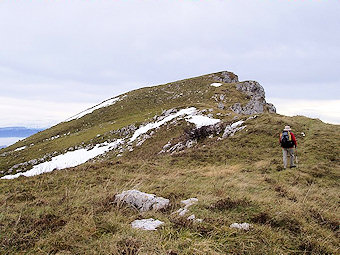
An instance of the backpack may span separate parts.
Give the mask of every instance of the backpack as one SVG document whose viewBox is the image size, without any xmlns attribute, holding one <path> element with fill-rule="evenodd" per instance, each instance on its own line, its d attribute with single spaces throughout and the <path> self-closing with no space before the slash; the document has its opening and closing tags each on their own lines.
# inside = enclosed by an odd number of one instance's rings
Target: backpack
<svg viewBox="0 0 340 255">
<path fill-rule="evenodd" d="M 281 135 L 280 142 L 282 147 L 285 148 L 290 148 L 294 147 L 294 143 L 292 139 L 291 134 L 289 131 L 284 131 Z"/>
</svg>

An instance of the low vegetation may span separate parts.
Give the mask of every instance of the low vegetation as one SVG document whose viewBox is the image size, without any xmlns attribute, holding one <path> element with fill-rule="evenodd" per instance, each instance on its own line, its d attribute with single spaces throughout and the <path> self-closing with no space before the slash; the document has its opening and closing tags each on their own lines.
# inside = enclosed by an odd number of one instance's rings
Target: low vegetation
<svg viewBox="0 0 340 255">
<path fill-rule="evenodd" d="M 196 147 L 170 155 L 157 155 L 158 148 L 145 155 L 142 151 L 153 144 L 164 144 L 155 140 L 164 138 L 156 136 L 150 142 L 121 158 L 107 158 L 101 162 L 87 163 L 78 167 L 29 178 L 20 177 L 14 180 L 1 180 L 0 185 L 0 223 L 1 229 L 0 254 L 227 254 L 338 254 L 339 232 L 339 135 L 339 127 L 303 117 L 290 118 L 271 114 L 266 114 L 246 123 L 248 128 L 231 137 L 220 141 L 215 137 L 202 139 Z M 166 211 L 141 213 L 124 206 L 118 206 L 113 203 L 115 194 L 131 188 L 169 198 L 172 206 Z M 276 136 L 286 122 L 293 127 L 298 139 L 299 165 L 297 169 L 281 171 L 281 153 Z M 203 223 L 194 223 L 170 214 L 180 207 L 180 200 L 196 196 L 200 202 L 190 210 L 198 217 L 203 219 Z M 130 223 L 134 220 L 148 217 L 156 218 L 167 223 L 154 232 L 148 232 L 132 229 Z M 253 225 L 248 232 L 229 227 L 233 222 L 247 222 Z"/>
<path fill-rule="evenodd" d="M 0 151 L 0 170 L 4 171 L 0 176 L 7 174 L 10 167 L 21 162 L 43 157 L 47 153 L 62 153 L 71 147 L 100 143 L 106 140 L 121 137 L 123 132 L 114 132 L 133 124 L 137 127 L 168 109 L 193 106 L 200 110 L 204 109 L 223 121 L 222 126 L 243 119 L 245 127 L 233 136 L 222 138 L 222 133 L 213 129 L 201 128 L 195 129 L 183 120 L 163 126 L 141 145 L 124 152 L 122 158 L 113 152 L 76 167 L 35 176 L 0 181 L 0 254 L 166 254 L 170 255 L 185 254 L 339 254 L 339 219 L 340 127 L 302 116 L 290 117 L 265 113 L 250 119 L 246 116 L 238 115 L 230 111 L 230 106 L 237 102 L 244 104 L 250 99 L 235 89 L 235 83 L 226 83 L 219 87 L 209 86 L 213 81 L 209 75 L 129 92 L 126 97 L 112 106 L 100 109 L 80 119 L 62 123 Z M 170 207 L 158 212 L 152 211 L 142 213 L 126 206 L 114 204 L 115 195 L 129 189 L 136 189 L 170 199 Z M 298 168 L 283 170 L 281 149 L 277 137 L 285 125 L 291 125 L 298 141 Z M 166 222 L 156 231 L 145 231 L 133 229 L 130 222 L 151 217 Z M 175 144 L 189 139 L 198 140 L 193 146 L 180 151 L 159 153 L 169 141 Z M 190 212 L 184 218 L 172 213 L 182 207 L 180 201 L 194 197 L 198 198 L 198 203 L 190 207 Z M 252 224 L 248 231 L 229 227 L 235 222 Z M 218 98 L 221 93 L 227 96 L 224 101 L 225 109 L 218 108 Z M 200 223 L 186 220 L 190 213 L 204 220 Z M 12 152 L 23 145 L 28 147 L 20 151 Z M 50 138 L 60 135 L 56 140 Z"/>
</svg>

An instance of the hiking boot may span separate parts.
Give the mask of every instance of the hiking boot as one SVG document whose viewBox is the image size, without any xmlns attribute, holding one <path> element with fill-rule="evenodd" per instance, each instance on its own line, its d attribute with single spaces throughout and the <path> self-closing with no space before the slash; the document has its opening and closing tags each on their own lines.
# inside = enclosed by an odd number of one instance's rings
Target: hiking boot
<svg viewBox="0 0 340 255">
<path fill-rule="evenodd" d="M 289 167 L 291 168 L 295 168 L 297 166 L 294 165 L 292 166 Z"/>
</svg>

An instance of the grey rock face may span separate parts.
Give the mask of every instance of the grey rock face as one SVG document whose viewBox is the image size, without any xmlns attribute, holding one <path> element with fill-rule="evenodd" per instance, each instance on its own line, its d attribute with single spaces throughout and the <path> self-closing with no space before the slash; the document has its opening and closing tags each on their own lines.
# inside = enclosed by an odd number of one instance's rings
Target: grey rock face
<svg viewBox="0 0 340 255">
<path fill-rule="evenodd" d="M 210 77 L 219 82 L 232 83 L 238 82 L 238 76 L 231 72 L 225 71 L 222 72 L 213 74 Z"/>
<path fill-rule="evenodd" d="M 127 126 L 113 132 L 116 134 L 120 134 L 119 135 L 125 136 L 129 135 L 134 132 L 137 128 L 134 124 Z"/>
<path fill-rule="evenodd" d="M 237 90 L 241 91 L 251 98 L 250 99 L 248 103 L 243 107 L 242 107 L 240 103 L 235 103 L 231 108 L 231 110 L 238 114 L 250 115 L 255 114 L 260 114 L 265 112 L 266 110 L 271 113 L 275 113 L 276 109 L 273 104 L 268 104 L 265 99 L 265 93 L 263 88 L 258 82 L 254 81 L 244 81 L 246 82 L 237 83 L 236 86 Z"/>
<path fill-rule="evenodd" d="M 237 90 L 241 91 L 245 93 L 249 96 L 260 98 L 264 98 L 265 97 L 265 93 L 263 88 L 258 82 L 254 81 L 244 81 L 246 82 L 237 83 L 236 86 Z"/>
<path fill-rule="evenodd" d="M 257 100 L 251 99 L 247 104 L 246 106 L 242 107 L 240 103 L 235 103 L 231 108 L 235 113 L 240 114 L 246 115 L 259 114 L 263 113 L 266 105 L 266 102 L 263 100 Z"/>
<path fill-rule="evenodd" d="M 276 107 L 271 103 L 267 103 L 267 105 L 269 113 L 276 113 Z"/>
</svg>

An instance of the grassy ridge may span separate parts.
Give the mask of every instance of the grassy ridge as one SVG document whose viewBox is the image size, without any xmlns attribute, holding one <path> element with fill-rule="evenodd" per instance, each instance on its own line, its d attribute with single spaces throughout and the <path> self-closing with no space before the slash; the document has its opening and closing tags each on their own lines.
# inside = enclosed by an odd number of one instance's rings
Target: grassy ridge
<svg viewBox="0 0 340 255">
<path fill-rule="evenodd" d="M 227 139 L 219 140 L 215 137 L 202 140 L 196 147 L 174 154 L 158 154 L 163 145 L 172 137 L 179 137 L 184 132 L 180 125 L 168 129 L 164 127 L 142 145 L 122 158 L 110 157 L 101 162 L 85 164 L 75 168 L 53 172 L 30 178 L 20 178 L 13 180 L 1 180 L 0 185 L 0 254 L 231 254 L 337 254 L 339 239 L 339 169 L 340 127 L 304 117 L 291 118 L 273 114 L 265 114 L 246 122 L 247 128 Z M 131 187 L 171 199 L 171 207 L 163 212 L 140 213 L 130 208 L 113 204 L 114 195 Z M 278 144 L 278 135 L 283 126 L 289 124 L 298 138 L 299 168 L 292 170 L 281 171 L 281 150 Z M 198 217 L 204 220 L 202 224 L 194 224 L 170 214 L 179 207 L 180 200 L 196 196 L 200 202 L 190 210 Z M 132 229 L 130 224 L 134 219 L 154 217 L 167 223 L 156 232 L 145 232 Z M 239 231 L 228 227 L 233 222 L 250 222 L 253 226 L 250 231 Z"/>
<path fill-rule="evenodd" d="M 98 109 L 92 113 L 78 119 L 67 122 L 63 122 L 51 128 L 20 141 L 13 145 L 0 150 L 0 154 L 8 152 L 5 158 L 0 156 L 0 171 L 4 171 L 0 176 L 6 175 L 8 170 L 14 165 L 27 161 L 41 158 L 45 155 L 54 153 L 61 154 L 68 148 L 103 141 L 107 138 L 113 138 L 116 136 L 108 134 L 111 130 L 116 130 L 129 125 L 134 124 L 138 126 L 146 121 L 150 121 L 153 116 L 171 108 L 182 108 L 194 106 L 200 109 L 207 108 L 211 108 L 218 112 L 230 112 L 229 107 L 237 102 L 246 103 L 248 100 L 244 94 L 236 90 L 235 84 L 231 83 L 224 83 L 224 85 L 217 88 L 209 85 L 216 81 L 208 75 L 207 75 L 161 85 L 135 90 L 120 96 L 121 100 L 111 106 Z M 226 94 L 227 96 L 225 100 L 226 110 L 221 110 L 217 108 L 217 103 L 214 97 L 221 94 Z M 12 150 L 24 146 L 30 146 L 29 149 L 16 152 Z M 60 135 L 62 137 L 51 141 L 50 138 Z M 95 139 L 98 134 L 102 135 L 102 139 Z M 230 119 L 235 115 L 231 113 Z"/>
</svg>

